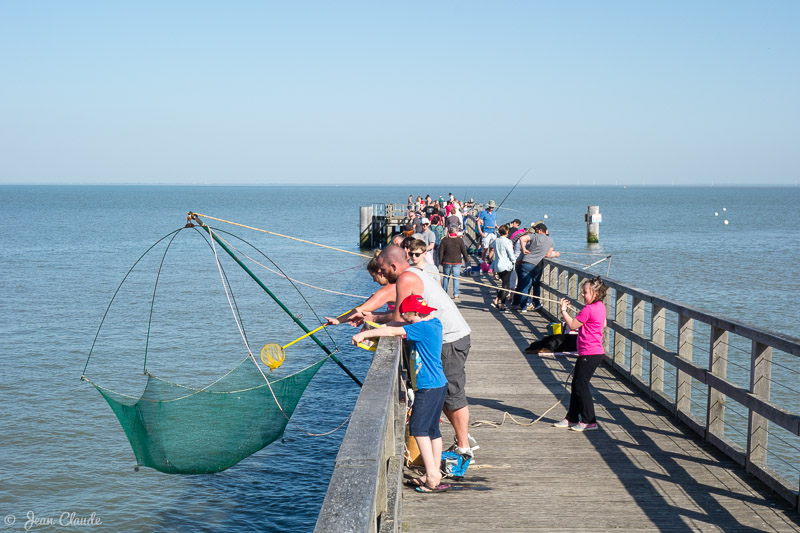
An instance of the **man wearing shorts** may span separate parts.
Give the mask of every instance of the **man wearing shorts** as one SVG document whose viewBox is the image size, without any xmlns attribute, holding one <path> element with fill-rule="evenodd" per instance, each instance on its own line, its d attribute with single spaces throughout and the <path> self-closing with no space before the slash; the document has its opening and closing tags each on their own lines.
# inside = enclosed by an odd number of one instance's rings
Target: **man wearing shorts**
<svg viewBox="0 0 800 533">
<path fill-rule="evenodd" d="M 469 423 L 469 409 L 465 389 L 466 378 L 465 364 L 470 348 L 470 336 L 471 330 L 455 304 L 438 283 L 418 269 L 409 265 L 402 249 L 390 244 L 381 253 L 378 258 L 380 272 L 391 282 L 396 282 L 396 301 L 401 302 L 411 294 L 421 295 L 430 306 L 437 309 L 432 314 L 441 321 L 443 329 L 442 362 L 444 373 L 448 381 L 446 398 L 443 411 L 453 426 L 456 434 L 456 452 L 472 456 L 472 448 L 477 448 L 468 433 Z M 392 312 L 376 314 L 372 313 L 361 313 L 360 317 L 367 320 L 384 323 L 401 320 L 399 307 Z"/>
<path fill-rule="evenodd" d="M 491 262 L 492 258 L 489 252 L 493 249 L 492 245 L 496 237 L 496 231 L 497 227 L 496 218 L 496 214 L 494 210 L 496 206 L 494 200 L 490 200 L 487 205 L 485 210 L 480 212 L 478 216 L 478 227 L 483 249 L 482 258 L 483 262 Z"/>
</svg>

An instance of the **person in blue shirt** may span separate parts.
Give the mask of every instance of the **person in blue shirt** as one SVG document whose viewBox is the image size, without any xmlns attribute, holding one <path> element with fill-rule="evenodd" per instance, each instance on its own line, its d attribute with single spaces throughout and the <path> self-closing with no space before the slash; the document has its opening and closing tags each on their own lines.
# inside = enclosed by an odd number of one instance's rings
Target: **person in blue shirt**
<svg viewBox="0 0 800 533">
<path fill-rule="evenodd" d="M 442 346 L 442 322 L 429 314 L 437 309 L 428 306 L 421 295 L 410 295 L 404 299 L 400 305 L 399 311 L 406 324 L 401 326 L 388 326 L 363 331 L 353 336 L 351 341 L 356 345 L 364 339 L 389 336 L 404 336 L 411 345 L 412 385 L 415 392 L 411 416 L 409 422 L 409 432 L 415 439 L 421 454 L 426 472 L 424 476 L 412 481 L 416 491 L 426 493 L 446 491 L 451 486 L 441 483 L 442 475 L 440 469 L 442 449 L 442 437 L 439 427 L 439 420 L 444 404 L 447 391 L 447 380 L 444 374 L 441 358 Z"/>
<path fill-rule="evenodd" d="M 479 213 L 477 222 L 483 250 L 482 255 L 482 261 L 491 263 L 493 260 L 493 243 L 496 238 L 496 232 L 497 226 L 495 209 L 496 205 L 494 201 L 490 200 L 485 209 Z"/>
</svg>

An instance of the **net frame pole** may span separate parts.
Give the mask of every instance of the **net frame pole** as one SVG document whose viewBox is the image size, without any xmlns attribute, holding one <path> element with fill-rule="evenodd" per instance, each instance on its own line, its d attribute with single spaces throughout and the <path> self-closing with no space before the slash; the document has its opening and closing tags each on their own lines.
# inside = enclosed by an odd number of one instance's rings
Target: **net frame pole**
<svg viewBox="0 0 800 533">
<path fill-rule="evenodd" d="M 224 242 L 220 239 L 193 213 L 189 212 L 190 218 L 198 223 L 209 235 L 218 244 L 223 248 L 226 252 L 288 315 L 300 328 L 307 333 L 312 333 L 275 295 L 238 257 Z M 312 334 L 308 335 L 360 388 L 364 384 L 336 357 L 334 353 L 317 338 Z"/>
</svg>

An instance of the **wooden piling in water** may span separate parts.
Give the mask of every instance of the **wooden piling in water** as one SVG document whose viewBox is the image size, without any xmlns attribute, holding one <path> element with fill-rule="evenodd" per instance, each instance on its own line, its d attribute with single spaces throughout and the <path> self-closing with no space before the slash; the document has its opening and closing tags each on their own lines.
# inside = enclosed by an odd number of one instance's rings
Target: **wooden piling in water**
<svg viewBox="0 0 800 533">
<path fill-rule="evenodd" d="M 599 206 L 587 206 L 587 213 L 585 216 L 587 227 L 587 243 L 599 243 L 599 224 L 601 221 L 601 215 L 599 211 Z"/>
</svg>

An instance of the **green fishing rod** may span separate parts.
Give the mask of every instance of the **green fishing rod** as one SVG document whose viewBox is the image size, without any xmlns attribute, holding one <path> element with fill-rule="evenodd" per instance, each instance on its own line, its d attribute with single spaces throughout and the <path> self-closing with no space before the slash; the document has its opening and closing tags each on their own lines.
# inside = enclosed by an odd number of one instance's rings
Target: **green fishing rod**
<svg viewBox="0 0 800 533">
<path fill-rule="evenodd" d="M 298 325 L 307 333 L 311 332 L 276 296 L 229 248 L 224 242 L 220 239 L 201 221 L 197 215 L 192 212 L 187 212 L 187 220 L 190 225 L 193 220 L 210 235 L 233 259 L 292 319 Z M 361 381 L 318 339 L 314 335 L 310 335 L 310 338 L 315 341 L 330 358 L 360 387 L 363 385 Z"/>
</svg>

